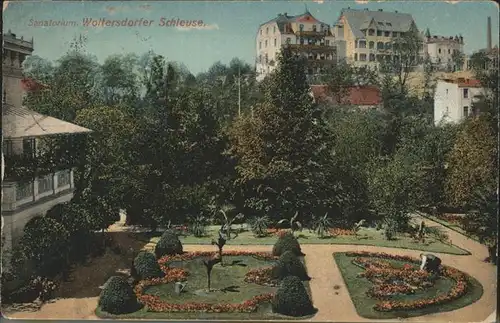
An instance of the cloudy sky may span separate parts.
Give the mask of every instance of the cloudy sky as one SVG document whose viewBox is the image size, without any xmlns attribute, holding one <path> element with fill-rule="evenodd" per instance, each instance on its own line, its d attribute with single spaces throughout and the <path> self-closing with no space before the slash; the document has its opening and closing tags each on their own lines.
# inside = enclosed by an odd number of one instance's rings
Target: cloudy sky
<svg viewBox="0 0 500 323">
<path fill-rule="evenodd" d="M 362 3 L 337 1 L 333 2 L 325 1 L 303 2 L 293 1 L 217 2 L 205 1 L 199 2 L 177 1 L 167 2 L 129 1 L 125 2 L 85 1 L 74 2 L 56 1 L 42 1 L 36 2 L 10 1 L 7 6 L 4 2 L 3 28 L 5 32 L 9 30 L 26 39 L 34 38 L 35 46 L 34 54 L 53 60 L 57 59 L 69 49 L 69 44 L 75 36 L 86 35 L 88 51 L 97 56 L 100 61 L 112 54 L 133 52 L 141 54 L 150 50 L 163 55 L 168 59 L 182 62 L 195 73 L 203 71 L 216 61 L 228 62 L 234 57 L 238 57 L 250 63 L 255 61 L 255 38 L 257 29 L 260 24 L 275 17 L 278 13 L 285 12 L 292 15 L 304 12 L 306 3 L 309 10 L 317 19 L 332 25 L 337 19 L 342 8 L 368 8 L 372 10 L 397 11 L 412 14 L 419 28 L 424 29 L 428 27 L 433 34 L 450 35 L 462 34 L 465 40 L 465 52 L 470 53 L 486 46 L 486 22 L 489 15 L 492 19 L 493 45 L 498 44 L 499 22 L 497 5 L 491 1 L 457 2 L 393 1 Z M 82 20 L 87 19 L 138 19 L 153 20 L 152 26 L 130 27 L 85 27 Z M 166 19 L 203 20 L 203 26 L 195 28 L 169 27 L 159 26 L 162 16 Z M 38 27 L 35 22 L 48 20 L 74 22 L 65 26 Z"/>
</svg>

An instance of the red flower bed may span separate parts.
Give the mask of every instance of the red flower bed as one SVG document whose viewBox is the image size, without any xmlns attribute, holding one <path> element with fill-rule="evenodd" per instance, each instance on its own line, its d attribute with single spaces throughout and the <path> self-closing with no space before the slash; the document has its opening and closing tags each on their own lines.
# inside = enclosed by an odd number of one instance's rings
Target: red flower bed
<svg viewBox="0 0 500 323">
<path fill-rule="evenodd" d="M 292 231 L 288 229 L 287 229 L 269 228 L 271 229 L 267 229 L 267 233 L 273 235 L 277 235 L 275 236 L 281 237 L 286 234 Z"/>
<path fill-rule="evenodd" d="M 354 230 L 346 229 L 336 228 L 332 228 L 328 230 L 331 235 L 340 235 L 351 236 L 355 235 L 355 231 Z"/>
<path fill-rule="evenodd" d="M 271 301 L 275 294 L 269 293 L 258 295 L 242 303 L 234 304 L 224 303 L 216 304 L 197 302 L 179 304 L 166 302 L 158 296 L 146 294 L 144 292 L 146 288 L 150 286 L 185 281 L 190 274 L 183 268 L 168 268 L 168 262 L 173 261 L 185 261 L 194 259 L 198 257 L 213 257 L 217 252 L 190 252 L 171 256 L 165 256 L 158 260 L 161 268 L 165 275 L 163 278 L 158 278 L 140 281 L 134 288 L 135 293 L 139 301 L 146 306 L 147 310 L 151 312 L 200 312 L 211 313 L 234 312 L 243 312 L 247 313 L 255 311 L 260 304 Z M 265 252 L 230 251 L 222 254 L 228 256 L 251 256 L 265 260 L 270 260 L 277 259 L 271 253 Z M 266 268 L 255 270 L 249 272 L 257 273 L 262 272 L 263 277 L 268 274 Z M 249 276 L 255 278 L 258 276 L 247 275 L 246 280 Z"/>
<path fill-rule="evenodd" d="M 277 280 L 273 279 L 272 276 L 272 267 L 264 267 L 262 268 L 253 269 L 249 271 L 246 273 L 244 281 L 246 282 L 253 283 L 266 286 L 271 286 L 275 287 L 278 283 Z"/>
<path fill-rule="evenodd" d="M 421 282 L 421 286 L 426 287 L 430 283 L 426 278 L 427 272 L 414 269 L 412 265 L 407 264 L 400 268 L 389 269 L 377 267 L 377 261 L 369 261 L 360 257 L 370 257 L 396 260 L 414 263 L 419 263 L 418 259 L 405 256 L 394 256 L 384 253 L 356 252 L 348 252 L 347 255 L 351 257 L 358 257 L 354 261 L 366 268 L 366 272 L 360 274 L 364 277 L 371 278 L 378 284 L 370 290 L 372 296 L 381 297 L 396 293 L 405 293 L 405 287 L 394 287 L 397 285 L 384 286 L 384 282 L 388 279 L 408 279 L 413 283 Z M 467 293 L 469 284 L 467 276 L 459 270 L 445 266 L 441 266 L 441 276 L 449 278 L 455 281 L 455 285 L 450 290 L 447 294 L 425 299 L 410 301 L 405 301 L 385 300 L 378 303 L 374 306 L 375 310 L 380 311 L 412 310 L 440 304 L 446 303 L 459 298 Z"/>
</svg>

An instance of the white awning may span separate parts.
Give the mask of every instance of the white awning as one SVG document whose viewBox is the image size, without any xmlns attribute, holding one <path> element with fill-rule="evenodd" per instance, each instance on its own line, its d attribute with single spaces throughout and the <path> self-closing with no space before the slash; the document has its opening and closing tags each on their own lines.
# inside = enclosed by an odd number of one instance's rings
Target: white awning
<svg viewBox="0 0 500 323">
<path fill-rule="evenodd" d="M 11 139 L 16 138 L 36 137 L 60 134 L 70 134 L 85 133 L 92 132 L 89 129 L 55 118 L 43 115 L 23 107 L 22 108 L 4 105 L 2 113 L 2 137 Z"/>
</svg>

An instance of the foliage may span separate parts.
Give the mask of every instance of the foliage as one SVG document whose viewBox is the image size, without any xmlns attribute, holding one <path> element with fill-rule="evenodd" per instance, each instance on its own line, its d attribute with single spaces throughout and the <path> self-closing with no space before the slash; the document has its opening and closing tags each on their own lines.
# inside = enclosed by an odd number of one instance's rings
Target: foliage
<svg viewBox="0 0 500 323">
<path fill-rule="evenodd" d="M 448 167 L 448 174 L 445 185 L 447 198 L 451 205 L 459 207 L 464 207 L 471 206 L 474 202 L 474 196 L 475 190 L 495 185 L 498 177 L 497 160 L 497 137 L 485 117 L 479 117 L 466 120 L 457 136 L 453 147 L 447 157 Z"/>
<path fill-rule="evenodd" d="M 300 245 L 296 237 L 290 232 L 286 232 L 286 233 L 280 236 L 276 242 L 273 247 L 272 254 L 275 256 L 280 256 L 284 253 L 288 251 L 290 251 L 296 255 L 297 256 L 303 256 L 304 254 L 302 253 Z"/>
<path fill-rule="evenodd" d="M 208 223 L 208 220 L 203 216 L 197 216 L 190 221 L 189 228 L 190 233 L 191 233 L 196 237 L 202 237 L 206 235 L 206 227 Z"/>
<path fill-rule="evenodd" d="M 324 213 L 326 214 L 315 221 L 314 228 L 315 231 L 320 238 L 323 238 L 328 233 L 330 228 L 331 228 L 332 224 L 331 220 L 328 217 L 328 213 Z"/>
<path fill-rule="evenodd" d="M 155 255 L 157 260 L 166 255 L 171 255 L 180 254 L 184 251 L 181 243 L 177 235 L 171 230 L 166 230 L 162 235 L 155 247 Z"/>
<path fill-rule="evenodd" d="M 293 276 L 288 276 L 282 280 L 272 302 L 272 306 L 273 312 L 282 314 L 284 315 L 298 317 L 313 314 L 315 311 L 310 298 L 300 278 Z"/>
<path fill-rule="evenodd" d="M 68 262 L 68 250 L 69 234 L 63 225 L 50 218 L 38 216 L 34 218 L 27 223 L 24 229 L 24 233 L 19 242 L 19 253 L 15 257 L 14 262 L 18 262 L 21 266 L 25 266 L 25 261 L 29 261 L 37 264 L 35 271 L 35 275 L 50 278 L 55 276 L 63 268 L 67 266 Z M 16 263 L 13 267 L 16 268 Z"/>
<path fill-rule="evenodd" d="M 253 218 L 252 218 L 250 223 L 252 231 L 257 237 L 262 237 L 267 235 L 267 228 L 269 227 L 270 221 L 269 217 L 267 216 L 257 216 Z"/>
<path fill-rule="evenodd" d="M 229 239 L 234 238 L 237 236 L 231 237 L 232 228 L 232 224 L 236 221 L 242 220 L 244 217 L 243 213 L 239 213 L 232 217 L 229 216 L 228 213 L 232 212 L 236 211 L 235 210 L 234 206 L 230 205 L 225 205 L 219 210 L 223 217 L 223 225 L 221 229 L 224 233 L 227 240 L 231 240 Z"/>
<path fill-rule="evenodd" d="M 164 276 L 164 274 L 161 270 L 155 257 L 152 253 L 146 252 L 140 252 L 134 260 L 134 264 L 135 272 L 138 278 L 142 280 L 143 279 L 160 278 Z"/>
<path fill-rule="evenodd" d="M 441 242 L 445 242 L 449 241 L 449 236 L 446 232 L 445 230 L 438 226 L 434 226 L 430 227 L 424 227 L 426 228 L 422 231 L 425 232 L 421 235 L 427 235 L 433 237 L 439 241 Z"/>
<path fill-rule="evenodd" d="M 289 227 L 292 231 L 293 232 L 298 231 L 302 231 L 302 227 L 303 227 L 300 221 L 297 220 L 297 218 L 299 214 L 298 210 L 290 219 L 282 219 L 278 221 L 278 224 L 282 224 L 283 223 L 288 222 L 289 226 Z"/>
<path fill-rule="evenodd" d="M 366 220 L 362 219 L 361 220 L 353 225 L 353 229 L 352 230 L 357 237 L 357 234 L 360 228 L 365 224 Z"/>
<path fill-rule="evenodd" d="M 273 278 L 281 280 L 286 277 L 291 276 L 295 276 L 303 280 L 310 280 L 310 278 L 307 274 L 306 268 L 299 258 L 291 251 L 286 251 L 281 255 L 273 268 L 272 273 Z"/>
<path fill-rule="evenodd" d="M 112 314 L 122 314 L 134 312 L 139 309 L 139 304 L 132 288 L 124 278 L 120 276 L 113 276 L 106 282 L 105 286 L 100 295 L 99 300 L 99 305 L 102 311 Z"/>
</svg>

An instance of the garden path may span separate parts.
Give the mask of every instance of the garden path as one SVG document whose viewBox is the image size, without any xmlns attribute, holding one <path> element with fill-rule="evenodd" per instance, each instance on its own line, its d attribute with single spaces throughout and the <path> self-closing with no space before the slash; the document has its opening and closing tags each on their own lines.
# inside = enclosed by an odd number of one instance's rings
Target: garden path
<svg viewBox="0 0 500 323">
<path fill-rule="evenodd" d="M 301 247 L 306 255 L 306 262 L 309 274 L 312 278 L 310 285 L 313 301 L 318 313 L 308 321 L 312 321 L 370 322 L 375 320 L 360 317 L 356 311 L 340 272 L 332 256 L 334 252 L 358 251 L 385 252 L 398 255 L 406 255 L 418 258 L 420 251 L 371 246 L 351 245 L 305 245 Z M 479 243 L 428 219 L 424 219 L 428 224 L 441 226 L 448 233 L 454 244 L 472 252 L 470 256 L 461 256 L 435 253 L 442 259 L 445 264 L 463 271 L 474 277 L 483 285 L 484 291 L 483 297 L 477 302 L 466 307 L 453 311 L 391 321 L 420 322 L 482 322 L 496 309 L 496 267 L 482 261 L 487 255 L 487 249 Z M 53 303 L 45 304 L 38 312 L 20 312 L 7 315 L 11 318 L 64 319 L 95 319 L 94 310 L 97 305 L 97 297 L 90 298 L 70 298 L 57 300 Z M 245 246 L 227 245 L 225 250 L 236 250 L 269 251 L 270 246 Z M 185 251 L 198 251 L 215 250 L 212 245 L 184 245 Z M 335 289 L 336 284 L 339 288 Z"/>
</svg>

